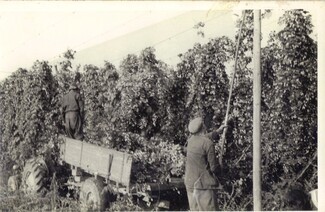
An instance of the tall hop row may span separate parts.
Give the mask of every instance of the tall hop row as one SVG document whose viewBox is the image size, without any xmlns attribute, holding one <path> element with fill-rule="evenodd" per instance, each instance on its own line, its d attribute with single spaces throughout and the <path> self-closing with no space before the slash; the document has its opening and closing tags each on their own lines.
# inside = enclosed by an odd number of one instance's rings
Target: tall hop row
<svg viewBox="0 0 325 212">
<path fill-rule="evenodd" d="M 57 137 L 59 133 L 63 133 L 60 109 L 61 99 L 71 82 L 77 82 L 85 101 L 84 132 L 86 141 L 92 143 L 128 152 L 134 155 L 135 164 L 132 173 L 132 180 L 136 182 L 166 181 L 170 176 L 183 176 L 185 157 L 181 147 L 185 144 L 189 134 L 187 127 L 190 120 L 197 116 L 203 116 L 210 132 L 223 122 L 228 97 L 230 69 L 233 59 L 235 46 L 233 41 L 226 37 L 210 39 L 206 44 L 196 44 L 186 52 L 179 55 L 180 61 L 175 69 L 156 58 L 153 48 L 146 48 L 138 55 L 127 55 L 117 69 L 107 60 L 102 68 L 90 64 L 83 67 L 72 65 L 75 51 L 68 50 L 60 62 L 52 67 L 46 62 L 37 61 L 30 70 L 20 69 L 2 82 L 0 86 L 1 165 L 9 167 L 15 163 L 22 165 L 26 159 L 41 154 L 49 153 L 55 160 L 59 155 Z M 281 194 L 293 182 L 301 182 L 307 191 L 317 187 L 317 164 L 314 156 L 317 152 L 317 43 L 309 37 L 312 30 L 310 13 L 303 10 L 291 10 L 284 13 L 280 20 L 283 30 L 262 36 L 269 40 L 267 44 L 262 50 L 262 155 L 263 209 L 268 210 L 279 210 L 284 206 L 273 202 L 281 202 Z M 252 210 L 252 65 L 253 11 L 246 11 L 247 15 L 243 28 L 243 34 L 239 50 L 238 67 L 230 109 L 232 120 L 229 124 L 224 158 L 225 166 L 219 180 L 223 185 L 218 204 L 224 210 Z"/>
</svg>

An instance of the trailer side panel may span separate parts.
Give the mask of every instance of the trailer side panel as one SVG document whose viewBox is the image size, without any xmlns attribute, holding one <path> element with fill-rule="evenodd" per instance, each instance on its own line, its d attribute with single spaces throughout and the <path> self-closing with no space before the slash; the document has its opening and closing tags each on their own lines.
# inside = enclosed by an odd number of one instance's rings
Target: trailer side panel
<svg viewBox="0 0 325 212">
<path fill-rule="evenodd" d="M 132 158 L 130 154 L 125 153 L 91 144 L 62 136 L 64 141 L 64 142 L 61 146 L 61 159 L 67 163 L 74 166 L 79 167 L 88 173 L 96 175 L 101 176 L 115 182 L 128 187 L 130 183 L 130 179 L 132 162 Z"/>
</svg>

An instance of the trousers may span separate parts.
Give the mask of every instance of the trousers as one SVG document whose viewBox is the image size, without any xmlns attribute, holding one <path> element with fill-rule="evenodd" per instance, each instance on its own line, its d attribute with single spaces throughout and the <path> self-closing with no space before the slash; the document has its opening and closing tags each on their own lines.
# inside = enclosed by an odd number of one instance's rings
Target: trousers
<svg viewBox="0 0 325 212">
<path fill-rule="evenodd" d="M 65 131 L 68 137 L 75 139 L 79 139 L 79 140 L 83 139 L 82 126 L 82 120 L 79 111 L 70 111 L 65 113 L 65 119 L 64 121 Z"/>
<path fill-rule="evenodd" d="M 216 200 L 217 200 L 216 190 L 212 189 L 203 189 L 197 190 L 199 189 L 186 188 L 189 205 L 191 211 L 217 211 L 217 204 Z"/>
</svg>

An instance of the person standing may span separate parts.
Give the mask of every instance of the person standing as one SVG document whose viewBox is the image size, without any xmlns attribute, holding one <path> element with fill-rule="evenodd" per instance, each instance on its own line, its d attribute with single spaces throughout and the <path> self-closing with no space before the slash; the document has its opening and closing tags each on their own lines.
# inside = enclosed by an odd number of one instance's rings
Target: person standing
<svg viewBox="0 0 325 212">
<path fill-rule="evenodd" d="M 74 139 L 79 139 L 79 140 L 83 139 L 82 127 L 84 107 L 82 99 L 78 88 L 74 82 L 73 84 L 71 84 L 69 88 L 69 92 L 63 97 L 62 104 L 62 110 L 63 122 L 67 136 Z"/>
<path fill-rule="evenodd" d="M 201 116 L 192 120 L 189 124 L 188 128 L 191 134 L 191 135 L 187 142 L 186 155 L 185 182 L 190 209 L 192 211 L 217 211 L 216 193 L 216 189 L 218 185 L 216 176 L 218 169 L 218 165 L 216 156 L 215 151 L 215 146 L 211 139 L 213 136 L 214 138 L 216 134 L 220 134 L 227 125 L 222 125 L 219 129 L 214 132 L 207 134 L 206 131 L 206 127 Z"/>
</svg>

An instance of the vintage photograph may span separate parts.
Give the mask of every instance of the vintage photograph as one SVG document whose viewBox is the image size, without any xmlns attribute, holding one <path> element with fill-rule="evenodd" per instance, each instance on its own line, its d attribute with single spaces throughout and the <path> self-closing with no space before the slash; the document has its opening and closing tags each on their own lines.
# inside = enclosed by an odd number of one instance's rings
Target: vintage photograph
<svg viewBox="0 0 325 212">
<path fill-rule="evenodd" d="M 321 210 L 319 198 L 318 126 L 319 46 L 323 4 L 319 2 L 270 1 L 263 2 L 226 1 L 222 2 L 206 1 L 148 1 L 144 2 L 134 1 L 40 1 L 2 2 L 0 7 L 0 211 L 236 211 L 284 211 Z"/>
</svg>

